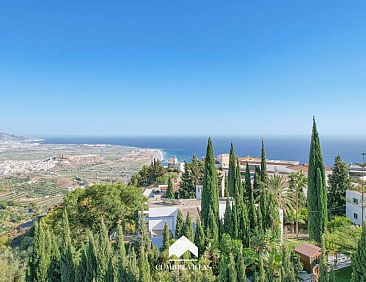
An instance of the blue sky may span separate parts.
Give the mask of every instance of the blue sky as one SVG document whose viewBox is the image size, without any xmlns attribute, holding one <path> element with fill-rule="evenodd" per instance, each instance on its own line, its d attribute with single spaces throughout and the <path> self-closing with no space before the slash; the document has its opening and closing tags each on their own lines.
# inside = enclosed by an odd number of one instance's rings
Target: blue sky
<svg viewBox="0 0 366 282">
<path fill-rule="evenodd" d="M 317 117 L 318 127 L 322 134 L 350 135 L 366 133 L 366 1 L 134 1 L 4 1 L 0 1 L 0 131 L 28 135 L 272 135 L 301 135 L 310 133 L 313 114 Z"/>
</svg>

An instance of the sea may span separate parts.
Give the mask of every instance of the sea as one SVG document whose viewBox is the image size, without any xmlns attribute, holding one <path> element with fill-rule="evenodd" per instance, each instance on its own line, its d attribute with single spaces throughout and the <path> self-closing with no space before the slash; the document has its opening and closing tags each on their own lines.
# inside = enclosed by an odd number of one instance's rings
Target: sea
<svg viewBox="0 0 366 282">
<path fill-rule="evenodd" d="M 205 155 L 208 136 L 159 136 L 117 137 L 87 137 L 83 136 L 63 137 L 49 137 L 43 137 L 43 143 L 50 144 L 103 144 L 120 145 L 144 148 L 154 148 L 162 150 L 164 161 L 171 157 L 176 157 L 180 161 L 191 161 L 193 154 L 200 158 Z M 334 158 L 339 154 L 346 163 L 354 163 L 362 161 L 362 152 L 366 152 L 366 136 L 362 137 L 340 136 L 327 136 L 320 139 L 324 161 L 327 166 L 333 166 Z M 300 136 L 269 136 L 264 138 L 267 159 L 284 160 L 294 160 L 303 163 L 308 163 L 310 143 L 310 137 Z M 261 142 L 263 137 L 249 136 L 236 136 L 225 137 L 222 136 L 218 137 L 212 137 L 215 155 L 229 152 L 231 143 L 233 143 L 236 155 L 243 156 L 260 156 Z"/>
</svg>

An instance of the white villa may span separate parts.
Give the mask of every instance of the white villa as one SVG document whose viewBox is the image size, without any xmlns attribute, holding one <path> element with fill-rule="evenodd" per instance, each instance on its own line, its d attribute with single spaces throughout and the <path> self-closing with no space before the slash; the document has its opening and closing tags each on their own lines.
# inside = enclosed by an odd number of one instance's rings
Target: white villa
<svg viewBox="0 0 366 282">
<path fill-rule="evenodd" d="M 347 190 L 346 193 L 346 216 L 351 219 L 352 222 L 357 225 L 361 225 L 362 219 L 362 196 L 361 192 L 356 191 L 352 190 Z M 364 222 L 366 222 L 366 211 L 365 209 L 364 216 Z M 364 204 L 363 206 L 365 207 L 366 200 L 365 199 L 366 194 L 364 194 Z"/>
</svg>

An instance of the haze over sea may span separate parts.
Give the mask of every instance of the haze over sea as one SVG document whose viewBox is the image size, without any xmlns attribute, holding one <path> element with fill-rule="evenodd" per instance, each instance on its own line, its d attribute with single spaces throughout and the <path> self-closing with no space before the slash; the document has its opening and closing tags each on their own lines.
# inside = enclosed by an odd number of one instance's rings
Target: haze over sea
<svg viewBox="0 0 366 282">
<path fill-rule="evenodd" d="M 205 155 L 207 140 L 207 136 L 195 137 L 175 137 L 170 136 L 153 137 L 149 136 L 143 137 L 80 137 L 74 136 L 72 137 L 44 137 L 44 143 L 55 144 L 104 144 L 121 145 L 145 148 L 157 148 L 163 150 L 164 159 L 175 156 L 181 161 L 190 161 L 194 153 L 200 158 Z M 351 163 L 360 162 L 362 159 L 361 152 L 366 152 L 366 137 L 355 137 L 325 136 L 321 138 L 321 143 L 324 160 L 327 166 L 332 166 L 335 156 L 340 155 L 346 163 Z M 310 142 L 310 137 L 265 137 L 264 140 L 268 159 L 297 160 L 303 163 L 307 163 L 308 159 Z M 230 148 L 230 142 L 233 142 L 236 154 L 240 156 L 260 156 L 261 137 L 238 137 L 221 137 L 212 137 L 213 141 L 215 155 L 223 153 L 228 153 Z"/>
</svg>

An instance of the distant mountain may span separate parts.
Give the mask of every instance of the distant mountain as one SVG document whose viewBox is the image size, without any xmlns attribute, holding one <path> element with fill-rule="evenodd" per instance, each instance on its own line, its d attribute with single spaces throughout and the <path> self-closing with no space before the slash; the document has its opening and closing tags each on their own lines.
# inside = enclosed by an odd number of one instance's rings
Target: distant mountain
<svg viewBox="0 0 366 282">
<path fill-rule="evenodd" d="M 23 136 L 19 136 L 5 133 L 0 133 L 0 143 L 9 142 L 20 142 L 29 141 L 32 139 Z"/>
</svg>

